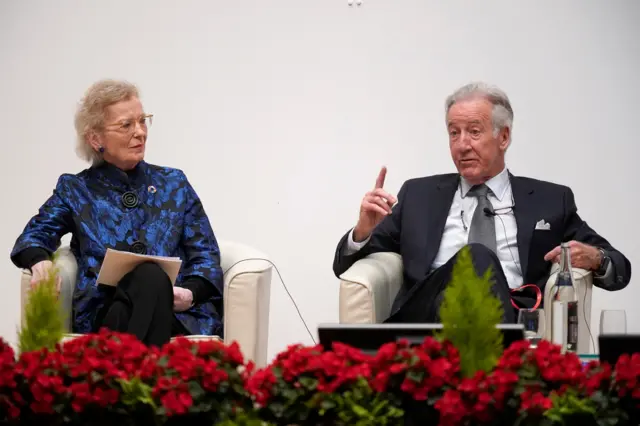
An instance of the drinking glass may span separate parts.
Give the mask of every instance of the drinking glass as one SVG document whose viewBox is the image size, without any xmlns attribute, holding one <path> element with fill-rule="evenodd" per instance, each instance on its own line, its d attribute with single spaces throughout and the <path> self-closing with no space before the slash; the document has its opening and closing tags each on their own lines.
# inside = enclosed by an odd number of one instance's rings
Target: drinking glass
<svg viewBox="0 0 640 426">
<path fill-rule="evenodd" d="M 600 317 L 600 334 L 626 334 L 626 310 L 602 310 Z"/>
<path fill-rule="evenodd" d="M 518 316 L 518 324 L 522 324 L 524 327 L 524 331 L 525 339 L 529 340 L 531 348 L 536 348 L 540 340 L 544 337 L 545 331 L 545 322 L 544 311 L 541 309 L 520 309 Z"/>
</svg>

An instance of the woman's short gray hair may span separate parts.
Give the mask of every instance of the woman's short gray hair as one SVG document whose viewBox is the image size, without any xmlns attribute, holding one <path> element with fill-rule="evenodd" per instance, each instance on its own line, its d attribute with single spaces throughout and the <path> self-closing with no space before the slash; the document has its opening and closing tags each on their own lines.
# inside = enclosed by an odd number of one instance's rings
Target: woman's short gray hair
<svg viewBox="0 0 640 426">
<path fill-rule="evenodd" d="M 466 85 L 458 89 L 446 99 L 445 105 L 447 114 L 451 107 L 457 102 L 478 97 L 483 98 L 490 102 L 493 106 L 492 111 L 492 120 L 494 135 L 496 137 L 501 129 L 507 127 L 512 131 L 514 113 L 508 97 L 505 92 L 496 86 L 491 85 L 481 82 L 475 82 Z"/>
<path fill-rule="evenodd" d="M 105 111 L 107 107 L 121 101 L 139 97 L 139 92 L 136 86 L 126 81 L 106 79 L 96 82 L 86 91 L 78 106 L 75 116 L 75 126 L 77 137 L 76 153 L 84 160 L 96 165 L 103 161 L 102 155 L 98 152 L 94 150 L 87 140 L 88 132 L 100 130 L 104 124 L 105 118 Z"/>
</svg>

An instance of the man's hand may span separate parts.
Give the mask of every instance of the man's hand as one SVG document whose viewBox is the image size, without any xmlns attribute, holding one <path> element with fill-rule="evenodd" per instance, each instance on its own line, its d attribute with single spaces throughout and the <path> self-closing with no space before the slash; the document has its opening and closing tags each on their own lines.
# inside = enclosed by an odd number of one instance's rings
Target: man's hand
<svg viewBox="0 0 640 426">
<path fill-rule="evenodd" d="M 30 281 L 31 289 L 35 289 L 39 284 L 48 279 L 50 275 L 53 271 L 53 263 L 49 260 L 44 260 L 37 263 L 31 267 L 32 276 Z M 56 285 L 56 289 L 58 294 L 60 293 L 61 283 L 61 278 L 57 276 Z"/>
<path fill-rule="evenodd" d="M 601 264 L 602 260 L 601 252 L 595 247 L 576 241 L 570 241 L 569 243 L 571 259 L 571 266 L 578 268 L 594 271 L 598 270 Z M 545 255 L 544 259 L 547 261 L 551 261 L 556 263 L 560 262 L 561 247 L 558 246 Z"/>
<path fill-rule="evenodd" d="M 173 286 L 174 298 L 174 308 L 173 306 L 175 312 L 180 312 L 184 311 L 188 309 L 192 306 L 193 300 L 193 293 L 189 290 L 185 288 L 177 286 Z"/>
<path fill-rule="evenodd" d="M 359 218 L 358 222 L 354 229 L 353 234 L 354 241 L 359 242 L 366 240 L 370 235 L 375 227 L 388 215 L 391 214 L 392 208 L 397 201 L 394 196 L 386 192 L 383 188 L 387 170 L 384 166 L 380 172 L 375 184 L 374 189 L 366 194 L 361 202 Z"/>
</svg>

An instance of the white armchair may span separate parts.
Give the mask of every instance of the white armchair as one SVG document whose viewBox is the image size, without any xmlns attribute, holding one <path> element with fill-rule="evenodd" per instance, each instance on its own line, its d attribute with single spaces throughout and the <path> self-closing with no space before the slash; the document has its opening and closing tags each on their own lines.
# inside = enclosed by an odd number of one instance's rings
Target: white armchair
<svg viewBox="0 0 640 426">
<path fill-rule="evenodd" d="M 339 305 L 339 323 L 380 323 L 390 316 L 392 304 L 403 282 L 403 268 L 401 256 L 395 253 L 384 252 L 372 254 L 358 261 L 350 268 L 340 276 Z M 590 353 L 591 342 L 590 321 L 591 316 L 592 276 L 590 272 L 580 269 L 573 269 L 574 279 L 578 295 L 579 305 L 579 324 L 578 353 Z M 552 269 L 552 273 L 545 288 L 544 300 L 549 300 L 559 267 L 556 263 Z M 545 338 L 551 341 L 551 309 L 545 309 Z"/>
<path fill-rule="evenodd" d="M 264 254 L 248 246 L 228 241 L 219 241 L 221 256 L 221 266 L 224 273 L 224 340 L 228 342 L 237 341 L 245 357 L 255 362 L 258 367 L 265 366 L 267 362 L 267 347 L 269 323 L 270 292 L 272 268 L 269 262 L 257 259 L 268 259 Z M 77 274 L 77 262 L 69 247 L 60 247 L 56 263 L 62 280 L 60 297 L 62 313 L 70 320 L 72 296 Z M 29 270 L 22 272 L 21 283 L 21 306 L 23 307 L 28 297 L 31 275 Z M 209 336 L 193 336 L 192 339 L 205 338 L 212 338 Z M 71 328 L 70 321 L 66 325 L 68 332 Z"/>
</svg>

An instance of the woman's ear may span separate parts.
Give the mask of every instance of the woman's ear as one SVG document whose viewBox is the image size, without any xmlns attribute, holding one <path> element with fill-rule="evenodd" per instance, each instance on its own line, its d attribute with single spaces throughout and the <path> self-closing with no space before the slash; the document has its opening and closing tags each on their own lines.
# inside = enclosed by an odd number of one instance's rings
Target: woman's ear
<svg viewBox="0 0 640 426">
<path fill-rule="evenodd" d="M 97 152 L 99 152 L 102 145 L 99 135 L 94 130 L 90 130 L 86 135 L 85 139 L 88 144 Z"/>
</svg>

